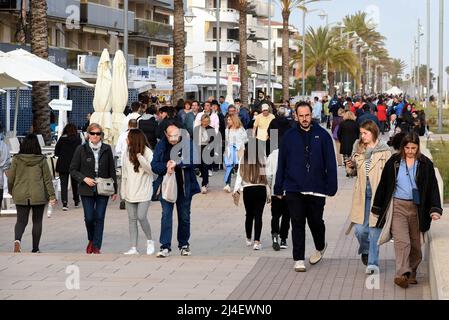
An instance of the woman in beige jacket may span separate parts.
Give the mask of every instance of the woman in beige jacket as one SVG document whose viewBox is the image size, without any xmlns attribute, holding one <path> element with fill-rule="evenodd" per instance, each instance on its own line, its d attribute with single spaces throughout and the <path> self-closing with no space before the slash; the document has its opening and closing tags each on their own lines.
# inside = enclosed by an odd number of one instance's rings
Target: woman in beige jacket
<svg viewBox="0 0 449 320">
<path fill-rule="evenodd" d="M 375 227 L 377 220 L 374 215 L 370 214 L 373 196 L 379 183 L 382 171 L 391 155 L 391 151 L 388 145 L 378 139 L 379 135 L 379 129 L 373 121 L 369 120 L 362 123 L 360 130 L 360 139 L 355 142 L 351 159 L 345 162 L 348 170 L 352 169 L 353 175 L 357 174 L 353 195 L 352 209 L 350 215 L 351 225 L 347 233 L 347 235 L 354 224 L 355 226 L 355 233 L 360 245 L 358 252 L 361 256 L 363 264 L 367 266 L 366 273 L 370 274 L 377 270 L 379 265 L 379 247 L 377 243 L 381 230 Z"/>
<path fill-rule="evenodd" d="M 146 138 L 142 131 L 138 129 L 130 129 L 127 138 L 128 146 L 123 155 L 122 170 L 121 196 L 125 201 L 129 219 L 129 229 L 131 241 L 131 248 L 124 254 L 129 255 L 138 254 L 137 248 L 138 232 L 137 220 L 139 222 L 147 238 L 147 254 L 150 255 L 154 253 L 154 243 L 152 239 L 150 225 L 147 218 L 147 213 L 151 202 L 153 175 L 151 168 L 151 163 L 153 155 Z"/>
</svg>

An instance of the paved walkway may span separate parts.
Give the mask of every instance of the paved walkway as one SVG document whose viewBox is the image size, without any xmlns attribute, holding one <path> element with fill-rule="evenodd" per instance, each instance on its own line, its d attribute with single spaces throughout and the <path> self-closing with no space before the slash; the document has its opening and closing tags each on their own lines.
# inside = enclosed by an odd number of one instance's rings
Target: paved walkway
<svg viewBox="0 0 449 320">
<path fill-rule="evenodd" d="M 381 248 L 381 270 L 378 289 L 366 290 L 364 268 L 357 254 L 357 244 L 354 235 L 345 236 L 354 180 L 344 177 L 344 169 L 339 167 L 339 192 L 334 198 L 328 198 L 325 210 L 326 232 L 328 247 L 323 261 L 315 266 L 306 265 L 308 269 L 307 273 L 294 273 L 291 248 L 277 252 L 271 249 L 270 222 L 270 207 L 265 208 L 262 235 L 263 250 L 255 251 L 245 246 L 244 221 L 244 210 L 242 205 L 237 209 L 233 204 L 231 196 L 222 191 L 222 174 L 216 174 L 211 180 L 211 193 L 195 196 L 192 206 L 191 233 L 192 257 L 181 257 L 176 249 L 172 251 L 172 256 L 166 259 L 143 255 L 131 257 L 121 254 L 129 247 L 128 220 L 126 211 L 118 209 L 118 203 L 109 205 L 106 217 L 102 255 L 87 255 L 83 253 L 87 242 L 82 209 L 73 209 L 65 213 L 58 207 L 50 219 L 45 217 L 40 249 L 44 253 L 38 254 L 25 253 L 31 251 L 31 221 L 23 237 L 23 254 L 12 254 L 15 217 L 0 217 L 0 299 L 330 299 L 430 299 L 430 293 L 424 261 L 420 267 L 418 277 L 419 284 L 406 290 L 395 287 L 393 283 L 394 263 L 391 242 Z M 149 214 L 154 240 L 159 238 L 161 208 L 159 203 L 152 203 Z M 74 265 L 79 267 L 80 289 L 68 290 L 66 284 L 67 277 L 73 275 L 67 267 Z M 307 232 L 306 257 L 314 250 L 311 235 Z M 145 240 L 140 232 L 139 239 L 139 248 L 143 253 Z M 176 248 L 176 231 L 172 247 Z"/>
</svg>

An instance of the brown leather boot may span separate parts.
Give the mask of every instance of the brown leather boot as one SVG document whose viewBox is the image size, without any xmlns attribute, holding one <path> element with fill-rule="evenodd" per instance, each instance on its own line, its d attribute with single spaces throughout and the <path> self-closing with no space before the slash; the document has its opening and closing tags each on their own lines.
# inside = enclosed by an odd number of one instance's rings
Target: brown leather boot
<svg viewBox="0 0 449 320">
<path fill-rule="evenodd" d="M 399 277 L 395 277 L 394 282 L 397 285 L 404 289 L 408 288 L 409 281 L 407 276 L 405 275 L 403 275 Z"/>
<path fill-rule="evenodd" d="M 411 272 L 411 274 L 409 278 L 408 279 L 408 284 L 418 284 L 417 280 L 416 279 L 416 272 Z"/>
</svg>

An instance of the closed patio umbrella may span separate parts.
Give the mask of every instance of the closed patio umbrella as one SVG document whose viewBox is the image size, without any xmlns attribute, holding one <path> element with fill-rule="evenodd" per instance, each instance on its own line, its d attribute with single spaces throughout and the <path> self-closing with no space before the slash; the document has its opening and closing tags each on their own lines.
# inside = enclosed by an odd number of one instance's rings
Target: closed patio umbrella
<svg viewBox="0 0 449 320">
<path fill-rule="evenodd" d="M 111 97 L 112 77 L 110 67 L 111 64 L 108 50 L 105 48 L 102 53 L 97 69 L 97 79 L 95 87 L 93 103 L 94 111 L 90 119 L 90 123 L 98 123 L 103 128 L 104 136 L 104 141 L 107 143 L 111 143 L 112 116 L 111 113 Z"/>
<path fill-rule="evenodd" d="M 123 52 L 120 50 L 118 50 L 115 55 L 113 62 L 112 89 L 111 94 L 112 98 L 111 102 L 112 106 L 112 143 L 115 145 L 117 142 L 125 116 L 123 112 L 125 108 L 128 101 L 127 69 L 127 67 Z"/>
</svg>

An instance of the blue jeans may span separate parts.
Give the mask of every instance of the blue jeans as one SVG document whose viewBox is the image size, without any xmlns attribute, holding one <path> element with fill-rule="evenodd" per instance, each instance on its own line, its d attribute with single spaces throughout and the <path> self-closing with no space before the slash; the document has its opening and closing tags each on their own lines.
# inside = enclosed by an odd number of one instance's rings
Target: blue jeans
<svg viewBox="0 0 449 320">
<path fill-rule="evenodd" d="M 368 265 L 372 265 L 379 266 L 379 247 L 377 243 L 379 237 L 382 229 L 381 228 L 369 227 L 369 218 L 371 206 L 372 192 L 371 186 L 369 180 L 367 180 L 365 200 L 364 223 L 355 225 L 355 235 L 358 240 L 360 245 L 358 253 L 361 254 L 368 254 Z"/>
<path fill-rule="evenodd" d="M 94 195 L 96 196 L 81 196 L 81 199 L 84 211 L 85 223 L 88 235 L 88 240 L 93 242 L 93 248 L 101 249 L 103 235 L 105 214 L 108 201 L 110 197 L 104 196 Z"/>
<path fill-rule="evenodd" d="M 189 246 L 190 230 L 190 224 L 191 202 L 192 198 L 184 198 L 186 197 L 178 192 L 178 198 L 176 202 L 176 206 L 178 218 L 178 228 L 177 232 L 178 248 L 180 249 L 184 246 Z M 160 248 L 163 249 L 167 249 L 171 250 L 172 229 L 173 223 L 173 215 L 174 203 L 166 202 L 161 196 L 162 215 L 161 219 Z"/>
</svg>

